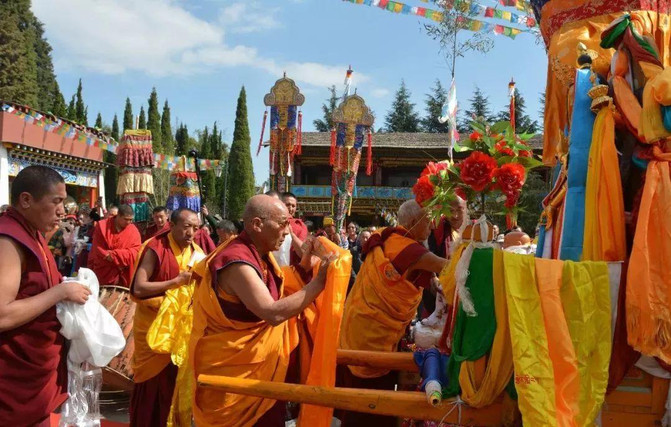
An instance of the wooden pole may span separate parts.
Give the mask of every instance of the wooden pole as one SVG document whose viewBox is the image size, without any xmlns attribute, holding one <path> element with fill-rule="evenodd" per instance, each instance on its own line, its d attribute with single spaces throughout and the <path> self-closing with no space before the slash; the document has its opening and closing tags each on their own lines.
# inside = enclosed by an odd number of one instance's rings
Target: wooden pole
<svg viewBox="0 0 671 427">
<path fill-rule="evenodd" d="M 419 372 L 418 368 L 413 359 L 413 353 L 389 352 L 351 350 L 337 349 L 337 364 L 353 366 L 362 366 L 372 368 L 380 368 L 398 371 L 404 371 L 416 373 Z"/>
<path fill-rule="evenodd" d="M 456 406 L 454 400 L 445 400 L 435 407 L 428 403 L 424 392 L 411 392 L 312 386 L 266 381 L 243 379 L 222 376 L 200 375 L 197 382 L 201 386 L 214 388 L 225 392 L 278 400 L 282 400 L 360 412 L 398 417 L 439 421 L 469 425 L 499 425 L 502 414 L 502 408 L 500 404 L 477 410 L 464 405 Z"/>
</svg>

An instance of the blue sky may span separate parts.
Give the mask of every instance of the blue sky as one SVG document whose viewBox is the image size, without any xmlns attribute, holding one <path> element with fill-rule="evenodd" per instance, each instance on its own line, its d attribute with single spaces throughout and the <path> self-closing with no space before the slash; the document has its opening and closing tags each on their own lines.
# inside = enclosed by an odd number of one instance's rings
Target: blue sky
<svg viewBox="0 0 671 427">
<path fill-rule="evenodd" d="M 191 133 L 217 121 L 227 142 L 232 137 L 237 97 L 242 84 L 246 87 L 253 154 L 259 139 L 264 108 L 263 96 L 285 70 L 297 83 L 307 99 L 303 107 L 304 132 L 313 130 L 312 121 L 321 117 L 321 105 L 329 96 L 327 87 L 334 83 L 341 92 L 346 68 L 350 63 L 355 71 L 354 85 L 377 116 L 375 128 L 381 127 L 401 78 L 405 80 L 418 110 L 423 113 L 425 96 L 436 79 L 449 86 L 449 70 L 437 43 L 424 34 L 422 23 L 429 21 L 409 15 L 398 15 L 373 7 L 336 0 L 96 0 L 33 0 L 33 11 L 45 25 L 46 35 L 53 48 L 52 54 L 60 86 L 67 103 L 75 91 L 79 77 L 83 79 L 84 99 L 88 106 L 90 124 L 101 111 L 104 122 L 111 123 L 114 113 L 122 117 L 125 99 L 130 96 L 135 114 L 146 104 L 152 87 L 156 86 L 161 106 L 167 97 L 173 118 L 187 124 Z M 486 93 L 494 110 L 500 110 L 507 102 L 507 84 L 512 76 L 527 101 L 529 115 L 537 117 L 539 93 L 545 89 L 547 61 L 544 48 L 531 34 L 520 34 L 515 40 L 494 35 L 495 47 L 486 54 L 470 53 L 458 61 L 456 75 L 460 106 L 466 106 L 476 84 Z M 267 150 L 254 159 L 256 181 L 261 184 L 268 176 Z M 418 0 L 405 0 L 410 6 L 428 6 Z M 484 6 L 496 6 L 495 0 L 479 0 Z"/>
</svg>

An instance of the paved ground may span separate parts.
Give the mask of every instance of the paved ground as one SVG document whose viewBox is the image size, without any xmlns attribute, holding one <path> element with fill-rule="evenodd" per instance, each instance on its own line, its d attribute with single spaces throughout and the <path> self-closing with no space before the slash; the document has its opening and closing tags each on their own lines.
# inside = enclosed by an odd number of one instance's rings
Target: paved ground
<svg viewBox="0 0 671 427">
<path fill-rule="evenodd" d="M 112 421 L 128 423 L 129 421 L 129 411 L 130 393 L 125 392 L 102 391 L 100 397 L 100 406 L 101 412 L 105 419 Z"/>
</svg>

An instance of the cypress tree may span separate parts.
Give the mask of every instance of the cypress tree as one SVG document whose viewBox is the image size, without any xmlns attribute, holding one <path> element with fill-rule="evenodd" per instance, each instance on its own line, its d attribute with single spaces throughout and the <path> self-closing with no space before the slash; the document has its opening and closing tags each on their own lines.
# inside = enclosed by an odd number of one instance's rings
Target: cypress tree
<svg viewBox="0 0 671 427">
<path fill-rule="evenodd" d="M 166 99 L 161 117 L 161 128 L 162 140 L 164 148 L 166 154 L 170 155 L 174 155 L 175 149 L 175 143 L 172 131 L 171 125 L 170 108 Z"/>
<path fill-rule="evenodd" d="M 164 153 L 164 149 L 162 141 L 161 117 L 158 108 L 158 99 L 156 90 L 154 86 L 148 100 L 147 123 L 146 128 L 152 132 L 152 139 L 153 151 L 156 153 Z"/>
<path fill-rule="evenodd" d="M 460 121 L 458 128 L 459 132 L 464 133 L 469 131 L 471 122 L 477 119 L 483 120 L 486 122 L 492 122 L 497 119 L 492 114 L 490 108 L 488 97 L 484 95 L 480 89 L 476 86 L 472 97 L 469 101 L 470 103 L 470 107 L 464 111 L 464 115 Z"/>
<path fill-rule="evenodd" d="M 37 66 L 37 56 L 35 50 L 35 33 L 30 28 L 30 19 L 32 15 L 30 11 L 30 0 L 15 0 L 13 1 L 4 1 L 0 7 L 0 98 L 10 101 L 26 104 L 34 107 L 38 105 Z"/>
<path fill-rule="evenodd" d="M 106 168 L 104 173 L 105 191 L 106 201 L 108 205 L 111 203 L 116 203 L 116 190 L 118 179 L 118 168 L 111 166 Z M 119 141 L 119 123 L 116 113 L 112 122 L 111 135 L 114 140 Z M 115 164 L 116 162 L 116 155 L 106 150 L 103 154 L 103 160 L 108 163 Z M 102 123 L 102 119 L 99 114 L 100 123 Z M 98 124 L 98 118 L 96 121 L 96 127 Z"/>
<path fill-rule="evenodd" d="M 96 118 L 96 120 L 94 126 L 94 127 L 98 129 L 102 129 L 103 127 L 102 117 L 100 112 L 99 112 Z"/>
<path fill-rule="evenodd" d="M 75 95 L 73 95 L 69 104 L 66 111 L 66 118 L 73 121 L 77 121 L 76 114 L 76 112 Z"/>
<path fill-rule="evenodd" d="M 312 122 L 318 132 L 330 132 L 333 127 L 333 118 L 332 120 L 333 113 L 337 107 L 339 98 L 337 95 L 335 84 L 328 88 L 330 92 L 330 96 L 326 103 L 322 105 L 323 119 L 317 119 Z"/>
<path fill-rule="evenodd" d="M 420 121 L 418 114 L 414 110 L 415 104 L 410 102 L 410 98 L 411 94 L 408 90 L 403 80 L 395 95 L 395 98 L 391 109 L 386 116 L 385 123 L 387 132 L 418 132 Z"/>
<path fill-rule="evenodd" d="M 123 130 L 129 130 L 134 129 L 134 119 L 132 109 L 132 105 L 130 99 L 127 97 L 125 105 L 123 123 Z"/>
<path fill-rule="evenodd" d="M 240 92 L 237 104 L 235 124 L 231 149 L 229 157 L 228 173 L 227 204 L 227 218 L 236 220 L 241 218 L 246 202 L 254 195 L 255 189 L 255 185 L 250 145 L 251 141 L 249 130 L 247 115 L 246 98 L 246 92 L 243 86 Z"/>
<path fill-rule="evenodd" d="M 426 94 L 426 117 L 422 121 L 422 127 L 425 132 L 434 133 L 445 133 L 449 132 L 449 123 L 442 123 L 438 120 L 441 115 L 443 106 L 447 101 L 448 92 L 447 92 L 438 79 L 436 79 L 434 86 L 432 89 L 432 93 Z"/>
<path fill-rule="evenodd" d="M 538 131 L 538 123 L 530 118 L 526 113 L 526 106 L 524 97 L 523 97 L 516 88 L 514 93 L 515 101 L 515 129 L 516 133 L 534 133 Z M 500 112 L 497 118 L 500 121 L 510 121 L 510 108 L 508 103 Z"/>
<path fill-rule="evenodd" d="M 176 142 L 175 156 L 176 155 L 178 156 L 187 155 L 190 148 L 190 140 L 187 126 L 181 123 L 176 132 L 175 138 Z"/>
<path fill-rule="evenodd" d="M 143 106 L 141 106 L 138 123 L 138 128 L 141 129 L 147 129 L 147 125 L 145 113 Z"/>
<path fill-rule="evenodd" d="M 82 81 L 80 77 L 76 94 L 75 115 L 75 119 L 78 123 L 82 124 L 87 125 L 87 108 L 84 103 L 83 96 Z"/>
<path fill-rule="evenodd" d="M 120 134 L 119 128 L 119 124 L 117 115 L 115 113 L 114 118 L 112 124 L 111 135 L 114 140 L 119 141 Z"/>
<path fill-rule="evenodd" d="M 51 55 L 52 48 L 44 36 L 44 30 L 43 25 L 35 16 L 31 16 L 31 27 L 34 33 L 34 47 L 36 55 L 38 100 L 38 104 L 36 107 L 45 111 L 49 111 L 58 116 L 64 114 L 64 100 L 59 88 L 54 71 Z"/>
</svg>

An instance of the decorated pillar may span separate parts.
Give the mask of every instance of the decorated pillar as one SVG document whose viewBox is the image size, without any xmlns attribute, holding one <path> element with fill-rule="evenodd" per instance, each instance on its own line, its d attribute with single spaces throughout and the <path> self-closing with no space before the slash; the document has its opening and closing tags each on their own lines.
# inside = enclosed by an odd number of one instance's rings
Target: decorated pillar
<svg viewBox="0 0 671 427">
<path fill-rule="evenodd" d="M 330 163 L 333 167 L 332 178 L 332 213 L 335 220 L 337 230 L 341 229 L 351 209 L 352 197 L 356 181 L 364 141 L 367 141 L 367 165 L 366 172 L 369 176 L 372 172 L 372 137 L 371 128 L 375 119 L 362 97 L 355 94 L 346 98 L 340 105 L 333 114 L 334 129 L 332 130 L 331 141 Z"/>
<path fill-rule="evenodd" d="M 270 173 L 270 188 L 280 192 L 289 191 L 291 183 L 293 157 L 301 152 L 301 130 L 302 114 L 298 108 L 303 105 L 305 98 L 292 79 L 287 78 L 285 73 L 283 78 L 279 79 L 264 98 L 264 104 L 270 107 L 270 151 L 269 155 Z M 261 137 L 257 156 L 260 151 L 263 141 L 263 134 L 268 113 L 267 110 L 264 114 Z"/>
<path fill-rule="evenodd" d="M 141 222 L 149 220 L 149 213 L 148 196 L 154 192 L 153 185 L 152 168 L 154 164 L 154 159 L 152 147 L 152 136 L 150 130 L 126 130 L 117 149 L 117 165 L 119 169 L 119 177 L 116 194 L 120 196 L 120 203 L 130 205 L 135 211 L 135 221 Z"/>
<path fill-rule="evenodd" d="M 198 183 L 198 174 L 194 171 L 189 170 L 187 156 L 180 156 L 177 167 L 171 172 L 170 179 L 170 192 L 166 204 L 167 208 L 173 211 L 182 208 L 187 208 L 200 213 L 201 205 L 201 195 Z"/>
</svg>

